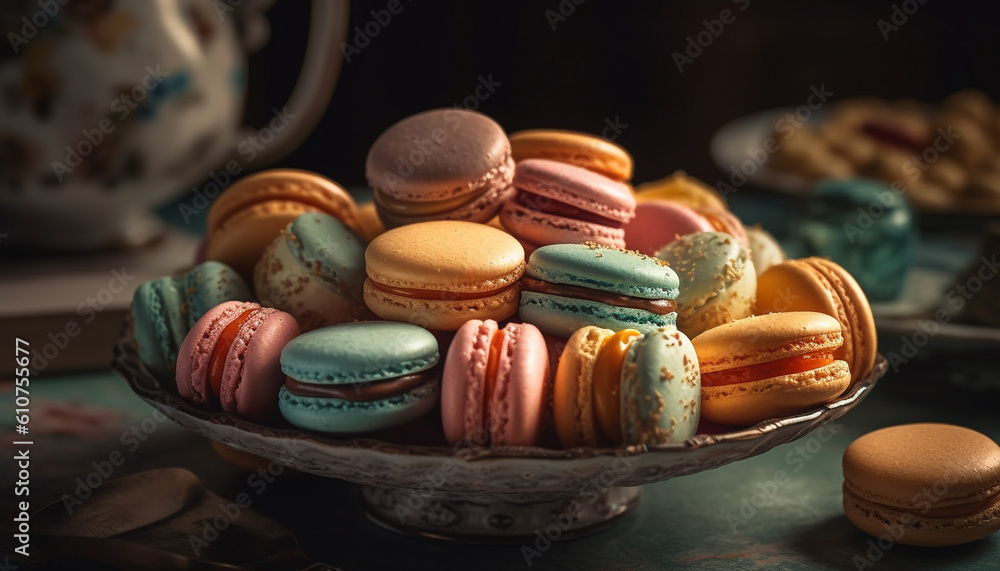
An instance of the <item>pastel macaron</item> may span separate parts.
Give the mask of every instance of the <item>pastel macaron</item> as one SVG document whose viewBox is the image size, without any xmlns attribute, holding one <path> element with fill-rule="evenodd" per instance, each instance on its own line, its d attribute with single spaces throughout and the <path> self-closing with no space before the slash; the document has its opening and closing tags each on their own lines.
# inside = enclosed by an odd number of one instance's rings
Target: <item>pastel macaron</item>
<svg viewBox="0 0 1000 571">
<path fill-rule="evenodd" d="M 812 257 L 796 260 L 789 260 L 773 266 L 759 276 L 757 287 L 757 297 L 754 310 L 756 314 L 791 311 L 815 311 L 832 316 L 841 323 L 844 339 L 842 346 L 835 355 L 849 364 L 854 382 L 866 377 L 873 369 L 877 353 L 877 335 L 874 318 L 868 301 L 860 286 L 845 269 L 833 262 L 822 258 Z"/>
<path fill-rule="evenodd" d="M 656 253 L 656 257 L 667 262 L 680 279 L 680 293 L 677 299 L 678 312 L 677 326 L 692 338 L 713 327 L 751 315 L 757 288 L 755 271 L 748 252 L 735 238 L 727 234 L 716 232 L 699 232 L 684 236 L 667 245 Z"/>
<path fill-rule="evenodd" d="M 351 195 L 338 184 L 316 173 L 291 169 L 274 169 L 256 173 L 238 180 L 213 203 L 208 215 L 208 240 L 205 252 L 206 259 L 221 261 L 231 266 L 245 278 L 250 281 L 255 266 L 263 251 L 289 223 L 302 213 L 321 212 L 336 217 L 352 228 L 357 228 L 357 207 Z"/>
<path fill-rule="evenodd" d="M 849 445 L 843 456 L 843 508 L 848 519 L 861 530 L 877 538 L 890 534 L 895 543 L 918 546 L 947 546 L 963 544 L 984 538 L 1000 530 L 1000 446 L 986 435 L 970 429 L 949 424 L 921 423 L 893 426 L 868 433 Z"/>
<path fill-rule="evenodd" d="M 513 196 L 514 161 L 506 134 L 497 123 L 485 115 L 469 110 L 448 108 L 425 111 L 405 118 L 386 129 L 373 144 L 368 153 L 365 170 L 367 180 L 374 192 L 374 200 L 379 217 L 387 228 L 431 220 L 459 220 L 473 222 L 486 222 L 496 215 L 504 201 Z"/>
<path fill-rule="evenodd" d="M 291 315 L 273 308 L 265 308 L 255 303 L 231 301 L 216 306 L 203 315 L 187 335 L 179 351 L 176 369 L 176 383 L 180 396 L 207 410 L 222 410 L 256 422 L 267 422 L 276 418 L 278 410 L 278 392 L 285 379 L 280 367 L 280 354 L 285 345 L 301 333 L 301 328 Z"/>
<path fill-rule="evenodd" d="M 697 178 L 689 176 L 681 169 L 672 174 L 659 180 L 643 183 L 636 187 L 636 199 L 639 204 L 651 200 L 666 200 L 692 207 L 706 207 L 721 210 L 727 210 L 726 202 L 720 194 Z"/>
<path fill-rule="evenodd" d="M 833 356 L 843 342 L 840 323 L 836 320 L 822 313 L 797 311 L 748 317 L 717 326 L 692 339 L 701 367 L 703 416 L 708 420 L 727 425 L 748 425 L 807 409 L 839 396 L 850 384 L 850 373 L 847 363 Z"/>
<path fill-rule="evenodd" d="M 531 446 L 537 444 L 542 431 L 548 393 L 549 365 L 547 346 L 541 332 L 531 324 L 510 323 L 501 329 L 494 320 L 470 320 L 457 331 L 449 347 L 442 374 L 441 411 L 445 436 L 449 443 L 464 442 L 480 446 Z"/>
<path fill-rule="evenodd" d="M 399 426 L 423 416 L 438 404 L 440 392 L 440 355 L 436 338 L 424 328 L 405 323 L 372 321 L 334 325 L 305 333 L 288 344 L 281 353 L 281 369 L 288 378 L 278 394 L 281 414 L 292 424 L 301 428 L 334 433 L 362 433 Z"/>
<path fill-rule="evenodd" d="M 555 426 L 561 445 L 566 448 L 582 446 L 615 446 L 623 443 L 652 445 L 686 440 L 695 434 L 698 426 L 701 396 L 699 363 L 692 344 L 684 334 L 671 327 L 649 330 L 644 333 L 630 329 L 615 331 L 587 325 L 569 338 L 558 364 L 555 380 L 553 401 Z"/>
<path fill-rule="evenodd" d="M 680 203 L 663 200 L 648 200 L 637 204 L 634 218 L 624 227 L 626 247 L 651 256 L 668 244 L 681 236 L 696 232 L 709 232 L 715 230 L 709 221 L 691 208 Z"/>
<path fill-rule="evenodd" d="M 709 223 L 714 231 L 725 233 L 733 237 L 745 248 L 749 248 L 749 240 L 742 222 L 731 212 L 727 209 L 720 209 L 708 207 L 693 207 L 693 209 Z"/>
<path fill-rule="evenodd" d="M 633 159 L 625 149 L 607 139 L 584 133 L 566 130 L 552 129 L 531 129 L 512 133 L 509 137 L 514 160 L 518 162 L 528 159 L 546 159 L 578 166 L 620 182 L 626 182 L 631 179 L 633 170 Z"/>
<path fill-rule="evenodd" d="M 519 314 L 523 321 L 534 324 L 545 333 L 565 338 L 584 326 L 593 325 L 615 330 L 630 328 L 639 330 L 675 325 L 678 291 L 678 277 L 664 261 L 632 251 L 589 243 L 585 244 L 556 244 L 538 248 L 530 257 L 522 281 Z"/>
<path fill-rule="evenodd" d="M 322 213 L 305 213 L 293 220 L 265 250 L 254 271 L 254 286 L 259 302 L 264 306 L 278 308 L 293 315 L 305 331 L 342 322 L 374 318 L 363 302 L 363 285 L 366 278 L 364 254 L 366 246 L 362 238 L 338 219 Z"/>
<path fill-rule="evenodd" d="M 236 271 L 222 263 L 210 261 L 201 264 L 182 274 L 164 277 L 141 284 L 133 296 L 131 311 L 131 321 L 140 359 L 157 378 L 172 381 L 179 348 L 188 332 L 205 312 L 219 304 L 231 300 L 249 301 L 253 299 L 253 294 L 248 286 Z"/>
<path fill-rule="evenodd" d="M 759 225 L 759 223 L 745 228 L 749 244 L 750 257 L 753 262 L 756 273 L 758 277 L 769 268 L 786 260 L 787 258 L 785 251 L 773 236 Z"/>
<path fill-rule="evenodd" d="M 527 250 L 547 244 L 592 242 L 618 247 L 625 246 L 625 233 L 623 226 L 635 216 L 635 200 L 629 187 L 624 184 L 577 166 L 545 159 L 526 159 L 517 164 L 514 181 L 518 193 L 505 204 L 500 214 L 500 222 L 509 232 L 527 245 Z"/>
<path fill-rule="evenodd" d="M 520 290 L 518 282 L 525 269 L 524 252 L 518 241 L 505 232 L 487 225 L 458 221 L 434 221 L 407 225 L 385 232 L 370 243 L 365 253 L 367 278 L 364 284 L 364 301 L 375 314 L 384 319 L 417 324 L 430 329 L 454 331 L 471 319 L 493 319 L 501 322 L 517 312 Z"/>
</svg>

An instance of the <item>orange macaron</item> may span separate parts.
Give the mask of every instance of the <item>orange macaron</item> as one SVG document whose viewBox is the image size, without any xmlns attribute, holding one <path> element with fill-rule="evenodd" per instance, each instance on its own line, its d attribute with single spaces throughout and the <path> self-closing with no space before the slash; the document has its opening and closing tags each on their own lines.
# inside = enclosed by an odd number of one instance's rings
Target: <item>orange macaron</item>
<svg viewBox="0 0 1000 571">
<path fill-rule="evenodd" d="M 619 182 L 627 182 L 631 179 L 633 171 L 633 159 L 625 149 L 610 141 L 593 135 L 566 130 L 550 129 L 529 129 L 509 135 L 513 158 L 517 162 L 527 159 L 545 159 L 574 165 L 592 171 Z"/>
<path fill-rule="evenodd" d="M 847 363 L 834 357 L 835 351 L 843 344 L 840 322 L 822 313 L 801 311 L 753 316 L 727 323 L 711 329 L 692 339 L 701 369 L 702 397 L 702 414 L 705 419 L 728 425 L 748 425 L 800 411 L 827 401 L 843 393 L 850 383 L 850 373 Z"/>
<path fill-rule="evenodd" d="M 836 358 L 848 362 L 854 382 L 864 379 L 873 369 L 877 353 L 877 336 L 874 318 L 868 300 L 856 280 L 841 266 L 825 258 L 811 257 L 802 259 L 790 260 L 774 265 L 760 275 L 757 280 L 756 314 L 791 311 L 815 311 L 834 317 L 841 323 L 844 340 L 842 347 L 835 353 Z"/>
<path fill-rule="evenodd" d="M 412 323 L 434 330 L 454 331 L 471 319 L 503 321 L 517 312 L 520 294 L 519 280 L 525 270 L 524 251 L 519 242 L 507 233 L 487 225 L 460 221 L 432 221 L 406 225 L 382 233 L 370 243 L 365 253 L 367 277 L 364 286 L 364 301 L 373 312 L 384 319 Z"/>
<path fill-rule="evenodd" d="M 251 278 L 255 266 L 264 251 L 288 224 L 301 214 L 309 212 L 320 212 L 336 217 L 352 229 L 358 231 L 357 206 L 350 194 L 338 184 L 320 175 L 307 171 L 291 169 L 272 169 L 245 177 L 236 182 L 213 203 L 208 216 L 208 240 L 205 259 L 226 263 L 247 279 Z"/>
</svg>

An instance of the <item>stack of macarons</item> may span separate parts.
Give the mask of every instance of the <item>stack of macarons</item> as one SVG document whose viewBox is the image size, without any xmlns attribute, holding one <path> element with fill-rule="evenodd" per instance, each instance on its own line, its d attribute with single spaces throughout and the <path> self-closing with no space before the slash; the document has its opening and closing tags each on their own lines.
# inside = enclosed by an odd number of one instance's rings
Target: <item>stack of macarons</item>
<svg viewBox="0 0 1000 571">
<path fill-rule="evenodd" d="M 874 322 L 866 297 L 846 270 L 824 259 L 787 260 L 778 242 L 760 228 L 746 228 L 714 190 L 681 172 L 631 190 L 632 158 L 622 147 L 596 136 L 547 128 L 508 134 L 485 114 L 455 108 L 425 111 L 390 125 L 370 147 L 365 170 L 375 200 L 360 206 L 337 183 L 314 173 L 285 169 L 260 172 L 238 181 L 212 205 L 203 264 L 190 272 L 141 285 L 134 300 L 132 321 L 141 359 L 157 378 L 174 381 L 179 394 L 197 407 L 239 415 L 257 422 L 338 434 L 373 433 L 430 418 L 440 429 L 436 441 L 484 446 L 654 446 L 695 436 L 701 419 L 729 426 L 745 426 L 822 405 L 871 373 L 876 353 Z"/>
</svg>

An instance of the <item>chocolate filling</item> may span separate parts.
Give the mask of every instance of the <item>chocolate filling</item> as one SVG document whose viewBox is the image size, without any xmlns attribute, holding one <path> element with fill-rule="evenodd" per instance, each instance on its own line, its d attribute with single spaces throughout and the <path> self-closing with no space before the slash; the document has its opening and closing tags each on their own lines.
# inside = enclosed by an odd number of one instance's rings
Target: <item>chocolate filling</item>
<svg viewBox="0 0 1000 571">
<path fill-rule="evenodd" d="M 395 287 L 382 284 L 373 280 L 369 280 L 372 286 L 376 289 L 390 294 L 408 298 L 431 300 L 451 301 L 481 299 L 487 298 L 499 294 L 511 286 L 507 286 L 494 290 L 478 292 L 464 292 L 424 289 Z"/>
<path fill-rule="evenodd" d="M 579 207 L 544 196 L 538 195 L 519 188 L 515 199 L 516 203 L 526 208 L 537 211 L 558 216 L 601 225 L 616 229 L 622 228 L 623 223 L 583 209 Z"/>
<path fill-rule="evenodd" d="M 676 311 L 676 301 L 666 299 L 647 299 L 606 292 L 579 286 L 551 283 L 524 275 L 520 281 L 524 290 L 545 294 L 581 299 L 603 303 L 610 305 L 643 310 L 660 315 L 666 315 Z"/>
<path fill-rule="evenodd" d="M 439 374 L 438 368 L 430 369 L 386 380 L 364 383 L 338 384 L 329 384 L 307 383 L 286 377 L 285 387 L 292 395 L 304 397 L 327 398 L 334 398 L 354 402 L 367 402 L 385 399 L 403 395 L 435 379 Z"/>
</svg>

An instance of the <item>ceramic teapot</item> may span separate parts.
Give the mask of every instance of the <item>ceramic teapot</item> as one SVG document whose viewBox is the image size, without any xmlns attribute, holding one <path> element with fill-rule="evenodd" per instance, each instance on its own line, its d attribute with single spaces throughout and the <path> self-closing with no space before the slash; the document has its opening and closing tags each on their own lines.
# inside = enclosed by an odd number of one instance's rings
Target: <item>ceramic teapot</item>
<svg viewBox="0 0 1000 571">
<path fill-rule="evenodd" d="M 146 243 L 163 227 L 151 213 L 154 207 L 225 171 L 257 169 L 290 151 L 308 135 L 329 102 L 341 65 L 340 43 L 345 40 L 349 14 L 346 0 L 313 0 L 308 43 L 297 82 L 285 106 L 272 109 L 270 121 L 256 129 L 243 125 L 248 53 L 268 42 L 269 27 L 263 14 L 272 0 L 153 0 L 135 3 L 122 0 L 41 0 L 29 2 L 4 2 L 0 12 L 9 45 L 0 52 L 0 232 L 16 241 L 47 249 L 80 250 Z"/>
</svg>

